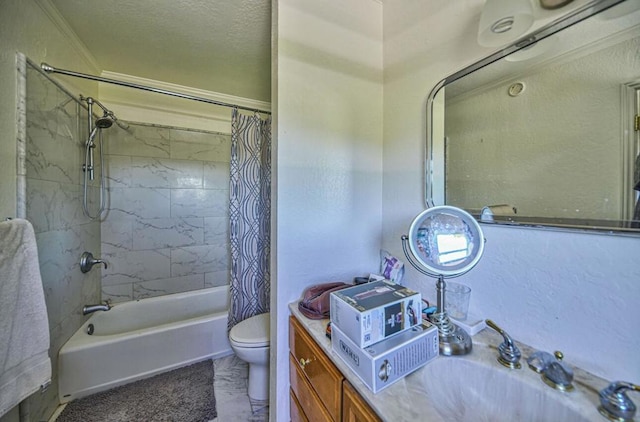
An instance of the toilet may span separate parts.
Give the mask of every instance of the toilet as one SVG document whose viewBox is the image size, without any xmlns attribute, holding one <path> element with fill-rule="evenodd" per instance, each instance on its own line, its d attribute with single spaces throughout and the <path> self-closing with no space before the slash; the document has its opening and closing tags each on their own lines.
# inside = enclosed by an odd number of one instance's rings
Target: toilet
<svg viewBox="0 0 640 422">
<path fill-rule="evenodd" d="M 269 396 L 269 358 L 270 348 L 269 339 L 270 331 L 269 327 L 270 313 L 264 313 L 249 318 L 238 323 L 230 330 L 229 337 L 230 344 L 237 357 L 249 364 L 248 394 L 251 399 L 256 400 L 268 400 Z"/>
</svg>

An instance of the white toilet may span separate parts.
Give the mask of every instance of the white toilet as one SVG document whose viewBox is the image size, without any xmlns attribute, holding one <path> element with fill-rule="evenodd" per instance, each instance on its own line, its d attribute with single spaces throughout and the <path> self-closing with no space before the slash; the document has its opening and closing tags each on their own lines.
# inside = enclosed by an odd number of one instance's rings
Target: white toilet
<svg viewBox="0 0 640 422">
<path fill-rule="evenodd" d="M 256 400 L 268 400 L 269 396 L 269 356 L 270 348 L 269 339 L 270 331 L 269 327 L 270 313 L 263 313 L 244 320 L 234 326 L 230 331 L 229 336 L 230 344 L 236 355 L 236 356 L 249 364 L 248 394 L 251 399 Z"/>
</svg>

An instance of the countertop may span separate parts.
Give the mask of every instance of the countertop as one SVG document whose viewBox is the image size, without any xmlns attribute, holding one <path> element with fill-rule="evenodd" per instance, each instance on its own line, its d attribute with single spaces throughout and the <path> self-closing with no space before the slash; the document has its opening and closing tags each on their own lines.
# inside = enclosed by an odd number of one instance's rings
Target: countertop
<svg viewBox="0 0 640 422">
<path fill-rule="evenodd" d="M 437 392 L 429 391 L 424 381 L 429 375 L 429 365 L 440 359 L 467 361 L 484 365 L 495 371 L 507 371 L 507 375 L 520 377 L 524 383 L 540 390 L 539 395 L 562 401 L 571 409 L 581 413 L 581 417 L 574 420 L 602 422 L 607 420 L 597 411 L 598 398 L 597 392 L 606 386 L 608 382 L 578 368 L 573 367 L 575 389 L 570 392 L 559 391 L 545 385 L 538 375 L 527 367 L 526 359 L 534 350 L 526 345 L 516 342 L 522 352 L 522 369 L 512 370 L 504 367 L 497 362 L 497 347 L 502 341 L 502 337 L 491 329 L 485 329 L 473 336 L 473 351 L 468 355 L 451 357 L 441 356 L 376 394 L 372 393 L 368 388 L 340 357 L 331 350 L 331 342 L 324 333 L 329 319 L 317 320 L 308 319 L 300 313 L 296 302 L 289 305 L 290 310 L 316 342 L 362 397 L 384 421 L 411 421 L 450 422 L 454 420 L 479 420 L 476 416 L 462 413 L 458 415 L 443 415 L 433 406 L 436 399 L 443 401 L 443 392 L 446 388 L 447 379 L 438 380 L 444 387 Z M 453 402 L 446 404 L 456 409 L 457 404 Z M 526 421 L 526 415 L 522 415 Z"/>
</svg>

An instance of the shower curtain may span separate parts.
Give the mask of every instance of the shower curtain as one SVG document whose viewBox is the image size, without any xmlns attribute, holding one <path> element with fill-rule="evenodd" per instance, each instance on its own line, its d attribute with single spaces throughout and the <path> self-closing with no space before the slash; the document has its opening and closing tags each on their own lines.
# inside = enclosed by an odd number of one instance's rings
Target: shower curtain
<svg viewBox="0 0 640 422">
<path fill-rule="evenodd" d="M 231 253 L 230 290 L 231 300 L 228 324 L 229 329 L 239 322 L 249 317 L 269 311 L 270 297 L 270 221 L 271 161 L 271 118 L 261 119 L 257 113 L 249 116 L 240 114 L 236 108 L 232 113 L 232 127 L 230 173 L 230 241 Z"/>
</svg>

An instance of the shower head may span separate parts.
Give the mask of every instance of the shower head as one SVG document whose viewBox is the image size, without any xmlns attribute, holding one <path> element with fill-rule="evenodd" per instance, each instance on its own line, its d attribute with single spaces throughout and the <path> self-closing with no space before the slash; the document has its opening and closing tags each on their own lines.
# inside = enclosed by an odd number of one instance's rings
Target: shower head
<svg viewBox="0 0 640 422">
<path fill-rule="evenodd" d="M 114 121 L 113 117 L 107 113 L 106 113 L 101 117 L 95 120 L 95 126 L 99 128 L 104 129 L 108 128 L 112 126 Z"/>
</svg>

